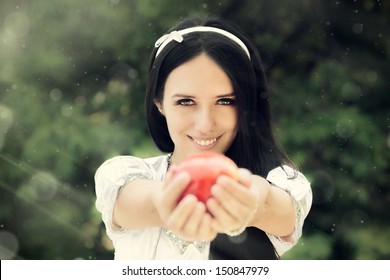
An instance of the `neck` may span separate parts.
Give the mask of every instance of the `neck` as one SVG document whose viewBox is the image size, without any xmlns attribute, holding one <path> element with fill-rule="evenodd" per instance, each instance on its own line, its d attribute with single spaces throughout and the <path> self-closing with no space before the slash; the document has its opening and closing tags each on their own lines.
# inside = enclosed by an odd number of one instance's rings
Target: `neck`
<svg viewBox="0 0 390 280">
<path fill-rule="evenodd" d="M 174 151 L 170 154 L 168 154 L 168 159 L 171 165 L 177 165 L 181 163 L 184 159 L 186 157 L 181 157 L 181 155 L 177 152 Z"/>
</svg>

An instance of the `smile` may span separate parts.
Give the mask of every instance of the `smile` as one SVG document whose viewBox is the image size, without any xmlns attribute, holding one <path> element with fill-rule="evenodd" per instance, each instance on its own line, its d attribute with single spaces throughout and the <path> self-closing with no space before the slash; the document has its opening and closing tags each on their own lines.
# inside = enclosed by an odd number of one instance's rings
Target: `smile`
<svg viewBox="0 0 390 280">
<path fill-rule="evenodd" d="M 191 139 L 197 144 L 204 147 L 209 146 L 213 144 L 217 141 L 217 138 L 209 139 L 205 140 L 201 139 L 197 139 L 193 138 Z"/>
</svg>

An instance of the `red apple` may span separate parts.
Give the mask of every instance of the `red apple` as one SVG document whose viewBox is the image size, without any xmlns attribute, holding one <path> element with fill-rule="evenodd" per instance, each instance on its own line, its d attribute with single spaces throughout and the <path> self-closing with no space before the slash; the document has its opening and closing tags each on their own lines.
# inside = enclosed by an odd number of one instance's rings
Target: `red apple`
<svg viewBox="0 0 390 280">
<path fill-rule="evenodd" d="M 206 202 L 209 198 L 211 196 L 210 191 L 211 186 L 215 184 L 217 179 L 221 175 L 226 175 L 236 179 L 238 178 L 238 167 L 231 159 L 222 154 L 207 152 L 209 153 L 202 153 L 196 154 L 187 158 L 176 168 L 175 173 L 176 174 L 183 171 L 188 172 L 191 176 L 191 181 L 179 198 L 179 202 L 186 194 L 193 194 L 197 197 L 199 201 Z"/>
</svg>

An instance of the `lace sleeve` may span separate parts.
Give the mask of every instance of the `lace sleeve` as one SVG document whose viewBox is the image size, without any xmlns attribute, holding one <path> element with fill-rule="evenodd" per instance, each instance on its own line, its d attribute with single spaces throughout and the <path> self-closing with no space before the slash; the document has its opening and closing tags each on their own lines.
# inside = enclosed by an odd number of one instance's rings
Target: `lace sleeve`
<svg viewBox="0 0 390 280">
<path fill-rule="evenodd" d="M 295 229 L 288 241 L 278 236 L 268 235 L 279 255 L 281 255 L 292 248 L 298 241 L 302 234 L 302 230 L 305 218 L 306 218 L 310 210 L 312 202 L 312 193 L 310 183 L 303 174 L 287 166 L 283 166 L 283 168 L 279 167 L 270 171 L 266 179 L 274 186 L 282 189 L 289 193 L 294 202 L 296 215 Z"/>
</svg>

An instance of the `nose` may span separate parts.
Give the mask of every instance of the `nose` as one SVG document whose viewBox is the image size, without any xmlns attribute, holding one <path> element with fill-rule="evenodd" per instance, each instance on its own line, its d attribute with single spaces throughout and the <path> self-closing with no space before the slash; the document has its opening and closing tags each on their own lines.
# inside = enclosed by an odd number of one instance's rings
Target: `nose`
<svg viewBox="0 0 390 280">
<path fill-rule="evenodd" d="M 214 111 L 210 108 L 205 107 L 203 108 L 199 108 L 195 116 L 195 129 L 200 132 L 203 133 L 208 133 L 212 131 L 216 125 L 216 117 L 217 117 Z"/>
</svg>

